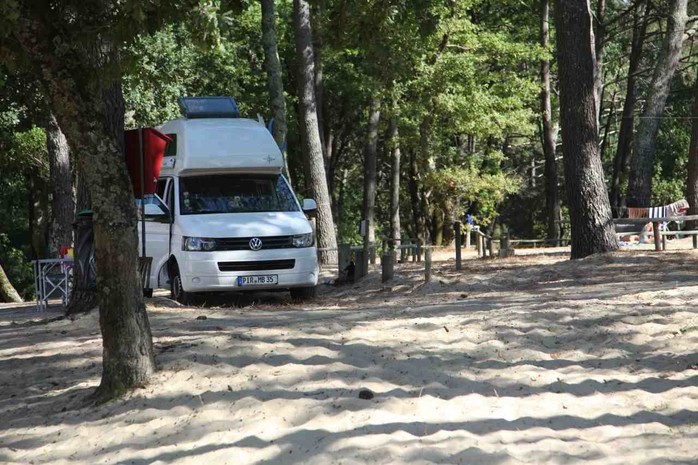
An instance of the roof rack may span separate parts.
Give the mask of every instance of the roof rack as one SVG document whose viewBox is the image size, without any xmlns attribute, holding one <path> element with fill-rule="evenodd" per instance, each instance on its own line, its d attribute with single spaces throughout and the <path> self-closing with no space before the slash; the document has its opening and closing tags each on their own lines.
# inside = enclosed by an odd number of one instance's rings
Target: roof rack
<svg viewBox="0 0 698 465">
<path fill-rule="evenodd" d="M 204 118 L 239 118 L 240 114 L 239 109 L 233 97 L 209 96 L 204 97 L 183 97 L 178 100 L 181 111 L 184 117 L 189 119 Z"/>
</svg>

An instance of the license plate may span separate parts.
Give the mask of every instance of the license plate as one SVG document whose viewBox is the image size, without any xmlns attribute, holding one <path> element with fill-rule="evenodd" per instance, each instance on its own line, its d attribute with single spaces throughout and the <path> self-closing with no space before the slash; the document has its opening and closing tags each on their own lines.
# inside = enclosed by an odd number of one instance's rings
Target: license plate
<svg viewBox="0 0 698 465">
<path fill-rule="evenodd" d="M 278 285 L 278 275 L 258 275 L 256 276 L 242 276 L 237 278 L 238 286 L 244 286 L 267 285 Z"/>
</svg>

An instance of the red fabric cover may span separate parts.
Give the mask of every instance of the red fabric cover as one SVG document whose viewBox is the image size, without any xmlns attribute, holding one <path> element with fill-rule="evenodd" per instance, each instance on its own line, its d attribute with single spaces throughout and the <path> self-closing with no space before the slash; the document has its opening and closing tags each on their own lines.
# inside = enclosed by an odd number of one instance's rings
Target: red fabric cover
<svg viewBox="0 0 698 465">
<path fill-rule="evenodd" d="M 156 193 L 157 183 L 162 166 L 163 158 L 166 144 L 172 139 L 164 134 L 153 128 L 143 128 L 144 160 L 144 174 L 145 182 L 144 186 L 145 194 L 152 194 Z M 125 158 L 135 197 L 141 199 L 140 164 L 140 157 L 138 129 L 125 131 Z"/>
</svg>

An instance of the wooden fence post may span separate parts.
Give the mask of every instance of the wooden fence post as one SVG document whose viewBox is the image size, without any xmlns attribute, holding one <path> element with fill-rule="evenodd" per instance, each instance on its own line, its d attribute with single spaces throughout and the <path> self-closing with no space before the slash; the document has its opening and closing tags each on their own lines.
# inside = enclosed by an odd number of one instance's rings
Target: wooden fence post
<svg viewBox="0 0 698 465">
<path fill-rule="evenodd" d="M 429 282 L 431 278 L 431 272 L 432 256 L 431 249 L 428 245 L 425 249 L 425 282 Z"/>
<path fill-rule="evenodd" d="M 391 247 L 384 247 L 383 253 L 381 257 L 382 282 L 386 282 L 393 279 L 394 275 L 394 262 L 395 256 L 394 252 Z"/>
<path fill-rule="evenodd" d="M 478 257 L 484 256 L 483 255 L 483 244 L 482 240 L 483 238 L 481 234 L 477 233 L 476 235 L 477 253 Z"/>
<path fill-rule="evenodd" d="M 659 224 L 658 222 L 654 222 L 652 223 L 653 227 L 653 230 L 655 247 L 655 251 L 661 251 L 661 241 L 659 228 Z"/>
<path fill-rule="evenodd" d="M 462 267 L 461 260 L 461 223 L 456 221 L 454 225 L 455 233 L 455 249 L 456 271 L 460 271 Z"/>
</svg>

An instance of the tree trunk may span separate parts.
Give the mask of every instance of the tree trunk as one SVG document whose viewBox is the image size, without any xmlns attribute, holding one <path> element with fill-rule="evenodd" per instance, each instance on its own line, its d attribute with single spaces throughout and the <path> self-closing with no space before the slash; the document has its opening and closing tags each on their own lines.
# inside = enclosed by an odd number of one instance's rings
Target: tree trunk
<svg viewBox="0 0 698 465">
<path fill-rule="evenodd" d="M 687 16 L 687 0 L 671 0 L 669 4 L 667 29 L 655 67 L 653 77 L 649 88 L 645 106 L 635 134 L 633 162 L 631 167 L 628 190 L 628 205 L 635 207 L 650 206 L 654 160 L 657 136 L 672 80 L 680 59 Z"/>
<path fill-rule="evenodd" d="M 300 113 L 299 120 L 303 150 L 307 161 L 307 176 L 311 194 L 318 204 L 317 219 L 318 246 L 322 249 L 332 249 L 320 251 L 320 261 L 325 264 L 335 262 L 337 254 L 336 248 L 337 244 L 331 209 L 331 204 L 328 190 L 318 123 L 316 103 L 314 61 L 309 7 L 307 0 L 294 0 L 293 5 L 294 24 L 296 40 L 296 54 L 299 71 L 298 76 Z"/>
<path fill-rule="evenodd" d="M 555 246 L 561 237 L 560 230 L 560 223 L 562 219 L 560 200 L 558 190 L 558 177 L 556 157 L 556 144 L 557 132 L 554 127 L 552 120 L 550 73 L 550 60 L 542 60 L 541 65 L 541 109 L 543 128 L 543 148 L 545 159 L 545 165 L 544 169 L 545 179 L 547 239 L 552 241 Z M 549 0 L 541 0 L 541 46 L 547 50 L 549 46 Z"/>
<path fill-rule="evenodd" d="M 696 76 L 694 87 L 694 101 L 692 111 L 692 125 L 690 146 L 689 150 L 688 165 L 687 199 L 689 203 L 689 215 L 698 215 L 698 76 Z M 688 226 L 688 229 L 698 229 L 698 221 L 691 221 Z"/>
<path fill-rule="evenodd" d="M 29 227 L 31 239 L 31 251 L 30 255 L 31 259 L 56 258 L 48 256 L 48 248 L 49 206 L 49 187 L 46 180 L 40 175 L 36 169 L 30 169 L 27 174 L 29 189 L 28 204 L 29 210 Z"/>
<path fill-rule="evenodd" d="M 262 43 L 265 51 L 264 68 L 267 74 L 267 86 L 271 111 L 274 118 L 273 135 L 284 156 L 284 174 L 290 179 L 285 147 L 287 132 L 286 111 L 281 64 L 278 53 L 276 29 L 275 0 L 261 0 L 262 10 Z"/>
<path fill-rule="evenodd" d="M 596 115 L 597 127 L 600 127 L 600 116 L 603 105 L 603 99 L 602 101 L 604 80 L 603 71 L 603 61 L 605 57 L 605 26 L 604 22 L 606 9 L 606 0 L 597 0 L 596 11 L 594 17 L 594 38 L 595 56 L 594 79 L 594 90 L 596 106 Z"/>
<path fill-rule="evenodd" d="M 645 18 L 646 8 L 644 2 L 640 2 L 635 13 L 627 79 L 625 100 L 623 106 L 621 121 L 618 137 L 618 143 L 614 161 L 611 183 L 611 193 L 610 197 L 611 205 L 616 208 L 624 206 L 624 201 L 621 194 L 621 186 L 627 178 L 628 164 L 631 156 L 634 122 L 634 113 L 637 96 L 637 75 L 640 66 L 647 25 Z"/>
<path fill-rule="evenodd" d="M 48 251 L 51 257 L 57 257 L 62 247 L 70 247 L 73 243 L 72 224 L 74 217 L 75 203 L 73 193 L 73 185 L 68 144 L 53 114 L 49 113 L 46 131 L 50 178 L 50 184 L 52 193 Z"/>
<path fill-rule="evenodd" d="M 571 258 L 575 259 L 598 253 L 612 251 L 618 248 L 599 152 L 594 89 L 594 46 L 590 12 L 588 0 L 557 0 L 555 9 L 558 57 L 564 168 L 571 222 L 572 248 Z"/>
<path fill-rule="evenodd" d="M 142 298 L 142 288 L 137 271 L 138 257 L 137 247 L 136 210 L 123 152 L 124 106 L 121 85 L 120 60 L 116 45 L 108 38 L 96 33 L 87 42 L 83 39 L 75 41 L 70 37 L 64 37 L 59 49 L 55 48 L 56 39 L 53 26 L 42 22 L 43 16 L 24 23 L 16 32 L 16 37 L 24 49 L 26 57 L 34 61 L 35 68 L 40 68 L 54 114 L 70 146 L 77 154 L 80 173 L 85 177 L 93 207 L 100 326 L 103 337 L 103 367 L 101 383 L 95 395 L 101 400 L 112 398 L 132 388 L 143 385 L 155 370 L 151 331 Z M 60 59 L 56 59 L 57 50 L 61 53 Z"/>
<path fill-rule="evenodd" d="M 399 131 L 396 118 L 390 120 L 389 134 L 391 161 L 390 205 L 390 237 L 396 247 L 400 244 L 401 236 L 400 211 L 400 188 L 401 166 L 401 155 L 400 148 Z"/>
<path fill-rule="evenodd" d="M 409 150 L 409 159 L 410 163 L 409 168 L 409 182 L 408 184 L 410 196 L 410 202 L 412 206 L 413 222 L 412 226 L 413 230 L 412 238 L 422 240 L 425 227 L 424 214 L 421 209 L 422 204 L 420 196 L 420 181 L 419 172 L 416 154 L 414 150 Z"/>
<path fill-rule="evenodd" d="M 369 228 L 367 232 L 369 243 L 375 243 L 375 208 L 377 185 L 377 154 L 378 126 L 380 118 L 380 107 L 381 101 L 377 98 L 373 98 L 370 108 L 367 132 L 367 139 L 364 154 L 364 179 L 363 208 L 362 213 L 363 219 L 368 221 Z"/>
<path fill-rule="evenodd" d="M 73 278 L 71 295 L 66 310 L 66 315 L 74 315 L 91 311 L 98 305 L 96 292 L 94 288 L 93 276 L 89 261 L 89 257 L 93 252 L 94 239 L 84 241 L 75 229 L 74 248 L 75 266 L 73 272 Z M 79 213 L 90 209 L 91 203 L 89 199 L 89 194 L 84 177 L 78 173 L 77 180 L 77 193 L 76 206 L 74 214 L 76 219 Z"/>
<path fill-rule="evenodd" d="M 20 295 L 15 289 L 9 280 L 1 264 L 0 265 L 0 302 L 6 302 L 19 303 L 23 301 Z"/>
<path fill-rule="evenodd" d="M 430 143 L 430 137 L 432 122 L 431 114 L 427 114 L 422 120 L 419 130 L 419 143 L 420 149 L 417 164 L 418 173 L 425 172 L 434 168 L 431 164 Z M 417 236 L 422 244 L 426 244 L 430 238 L 427 236 L 431 228 L 432 218 L 430 204 L 427 191 L 423 181 L 418 184 L 420 191 L 419 199 L 420 201 L 421 222 L 417 224 L 419 230 Z"/>
</svg>

